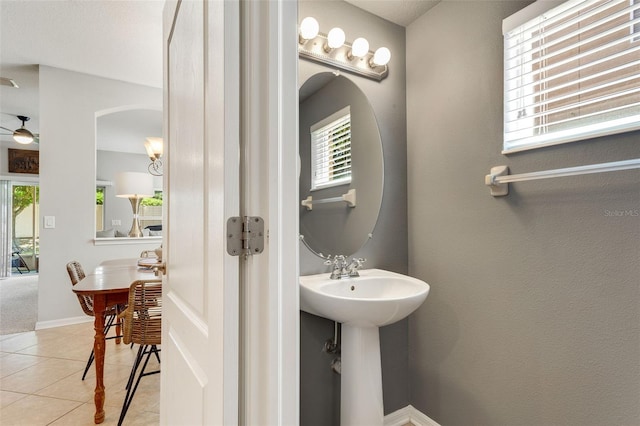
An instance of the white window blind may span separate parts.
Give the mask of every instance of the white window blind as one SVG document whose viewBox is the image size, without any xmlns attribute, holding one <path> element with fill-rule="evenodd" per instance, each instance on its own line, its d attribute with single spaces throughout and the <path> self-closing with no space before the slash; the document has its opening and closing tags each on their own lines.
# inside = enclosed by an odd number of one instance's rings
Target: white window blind
<svg viewBox="0 0 640 426">
<path fill-rule="evenodd" d="M 640 0 L 571 0 L 560 4 L 539 0 L 503 22 L 504 48 L 504 153 L 513 152 L 633 130 L 640 129 L 640 26 Z M 545 11 L 549 4 L 556 6 Z"/>
<path fill-rule="evenodd" d="M 311 190 L 314 190 L 351 183 L 351 130 L 350 107 L 348 106 L 311 127 L 311 141 L 312 145 L 311 156 L 312 186 Z"/>
</svg>

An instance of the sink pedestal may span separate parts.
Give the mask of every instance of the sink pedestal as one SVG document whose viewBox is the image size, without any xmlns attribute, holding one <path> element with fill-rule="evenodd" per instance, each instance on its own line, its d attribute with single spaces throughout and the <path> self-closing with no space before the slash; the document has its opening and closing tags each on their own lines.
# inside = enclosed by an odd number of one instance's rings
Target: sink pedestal
<svg viewBox="0 0 640 426">
<path fill-rule="evenodd" d="M 379 327 L 394 323 L 406 317 L 417 309 L 425 300 L 429 292 L 430 286 L 421 280 L 393 272 L 376 269 L 359 270 L 360 276 L 356 278 L 340 279 L 331 279 L 329 274 L 319 274 L 300 277 L 300 306 L 303 311 L 342 323 L 341 356 L 341 426 L 383 426 L 384 416 L 379 332 Z"/>
<path fill-rule="evenodd" d="M 377 326 L 358 326 L 342 324 L 341 353 L 341 426 L 382 426 L 384 419 L 379 330 Z"/>
</svg>

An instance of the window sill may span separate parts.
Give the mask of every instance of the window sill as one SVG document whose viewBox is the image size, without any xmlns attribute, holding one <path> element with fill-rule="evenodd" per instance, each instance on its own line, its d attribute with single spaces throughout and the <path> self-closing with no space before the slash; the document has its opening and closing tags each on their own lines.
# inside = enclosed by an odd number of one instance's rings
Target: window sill
<svg viewBox="0 0 640 426">
<path fill-rule="evenodd" d="M 145 237 L 135 238 L 125 237 L 103 238 L 94 238 L 94 246 L 111 245 L 137 245 L 141 244 L 162 243 L 162 236 L 151 236 L 149 237 Z"/>
</svg>

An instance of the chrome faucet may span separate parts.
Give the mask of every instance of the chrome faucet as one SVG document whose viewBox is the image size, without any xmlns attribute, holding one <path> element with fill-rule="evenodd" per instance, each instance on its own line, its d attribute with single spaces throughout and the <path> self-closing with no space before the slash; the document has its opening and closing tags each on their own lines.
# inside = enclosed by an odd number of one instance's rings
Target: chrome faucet
<svg viewBox="0 0 640 426">
<path fill-rule="evenodd" d="M 331 274 L 330 279 L 337 279 L 348 278 L 349 276 L 347 272 L 347 268 L 348 264 L 345 256 L 341 255 L 336 255 L 333 259 L 329 259 L 324 262 L 325 265 L 332 265 L 333 267 Z"/>
<path fill-rule="evenodd" d="M 359 276 L 358 270 L 367 259 L 361 258 L 353 258 L 350 263 L 349 263 L 344 255 L 336 255 L 333 259 L 329 259 L 324 262 L 325 265 L 332 265 L 333 267 L 330 277 L 330 279 L 341 279 L 357 277 Z"/>
</svg>

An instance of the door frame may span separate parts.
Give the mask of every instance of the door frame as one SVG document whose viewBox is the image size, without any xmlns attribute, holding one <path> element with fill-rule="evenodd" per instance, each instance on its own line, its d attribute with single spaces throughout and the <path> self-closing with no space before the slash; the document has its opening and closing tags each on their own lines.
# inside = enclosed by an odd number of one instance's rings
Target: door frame
<svg viewBox="0 0 640 426">
<path fill-rule="evenodd" d="M 241 322 L 244 331 L 241 345 L 244 356 L 241 402 L 241 424 L 295 425 L 299 423 L 299 303 L 298 161 L 298 62 L 297 39 L 297 2 L 289 0 L 273 0 L 266 2 L 241 2 L 241 147 L 243 158 L 241 177 L 241 215 L 259 215 L 265 219 L 267 236 L 265 252 L 247 260 L 241 270 L 243 294 L 241 305 Z"/>
</svg>

